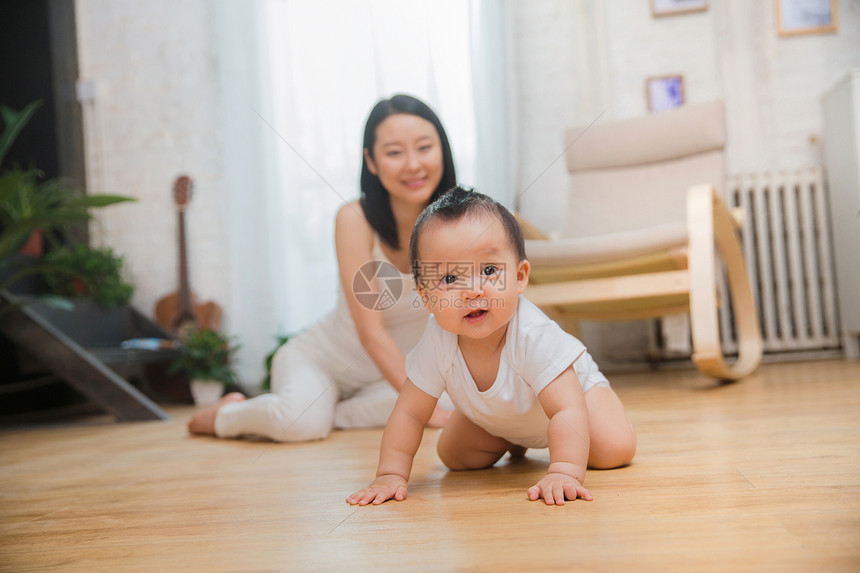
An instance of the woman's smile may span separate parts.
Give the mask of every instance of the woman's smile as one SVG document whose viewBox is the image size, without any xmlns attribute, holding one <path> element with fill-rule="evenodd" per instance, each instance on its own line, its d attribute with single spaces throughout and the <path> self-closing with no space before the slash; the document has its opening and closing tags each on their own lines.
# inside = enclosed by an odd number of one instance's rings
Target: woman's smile
<svg viewBox="0 0 860 573">
<path fill-rule="evenodd" d="M 402 182 L 404 186 L 409 189 L 420 189 L 424 187 L 428 181 L 428 177 L 422 177 L 418 178 L 413 178 L 405 180 Z"/>
</svg>

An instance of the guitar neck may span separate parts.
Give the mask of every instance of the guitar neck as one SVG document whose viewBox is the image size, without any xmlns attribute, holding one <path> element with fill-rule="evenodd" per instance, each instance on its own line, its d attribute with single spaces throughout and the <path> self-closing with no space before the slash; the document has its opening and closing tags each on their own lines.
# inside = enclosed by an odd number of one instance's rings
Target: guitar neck
<svg viewBox="0 0 860 573">
<path fill-rule="evenodd" d="M 178 313 L 180 317 L 187 318 L 192 316 L 192 308 L 186 247 L 186 230 L 184 214 L 184 208 L 178 209 L 178 233 L 179 255 L 179 277 L 178 300 Z"/>
</svg>

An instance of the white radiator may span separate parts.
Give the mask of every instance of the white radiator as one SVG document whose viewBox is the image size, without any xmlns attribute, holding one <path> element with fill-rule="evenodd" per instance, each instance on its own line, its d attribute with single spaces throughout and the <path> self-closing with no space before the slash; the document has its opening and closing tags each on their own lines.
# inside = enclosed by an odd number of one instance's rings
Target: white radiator
<svg viewBox="0 0 860 573">
<path fill-rule="evenodd" d="M 745 256 L 764 338 L 765 353 L 776 353 L 839 348 L 835 286 L 831 250 L 829 221 L 823 176 L 820 167 L 801 171 L 741 175 L 730 177 L 725 198 L 731 207 L 742 207 L 744 212 L 742 237 Z M 723 304 L 720 317 L 724 352 L 731 354 L 737 352 L 730 308 Z M 719 287 L 724 294 L 725 282 Z"/>
</svg>

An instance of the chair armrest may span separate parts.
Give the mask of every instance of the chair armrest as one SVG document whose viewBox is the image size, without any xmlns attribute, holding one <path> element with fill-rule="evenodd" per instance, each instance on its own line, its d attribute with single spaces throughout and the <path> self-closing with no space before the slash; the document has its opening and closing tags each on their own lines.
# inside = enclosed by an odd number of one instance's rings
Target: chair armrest
<svg viewBox="0 0 860 573">
<path fill-rule="evenodd" d="M 698 185 L 688 189 L 688 216 L 691 326 L 695 349 L 692 358 L 697 367 L 704 373 L 719 379 L 736 380 L 753 372 L 762 360 L 763 342 L 753 295 L 747 272 L 736 219 L 711 185 Z M 723 262 L 738 342 L 738 359 L 732 364 L 727 364 L 722 353 L 717 312 L 718 306 L 716 284 L 716 253 Z"/>
</svg>

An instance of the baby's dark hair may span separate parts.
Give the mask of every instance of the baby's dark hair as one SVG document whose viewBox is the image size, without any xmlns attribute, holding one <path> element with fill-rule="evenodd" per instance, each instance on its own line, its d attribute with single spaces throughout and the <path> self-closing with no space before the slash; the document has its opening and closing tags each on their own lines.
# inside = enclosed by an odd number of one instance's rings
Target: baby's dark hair
<svg viewBox="0 0 860 573">
<path fill-rule="evenodd" d="M 418 262 L 418 239 L 424 227 L 432 221 L 449 222 L 461 220 L 468 216 L 475 216 L 485 214 L 497 218 L 502 222 L 507 237 L 511 246 L 517 254 L 518 261 L 526 260 L 526 256 L 524 238 L 522 230 L 516 219 L 508 209 L 490 197 L 467 187 L 458 185 L 446 192 L 424 209 L 417 219 L 412 231 L 410 241 L 410 261 L 415 282 L 420 283 L 420 266 Z"/>
</svg>

